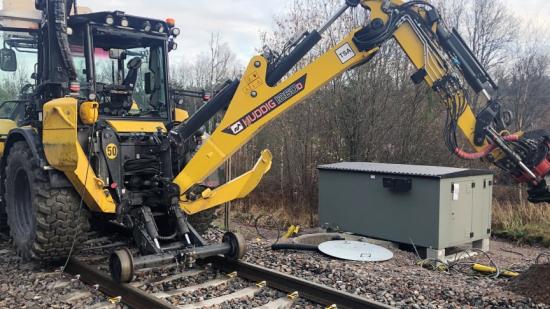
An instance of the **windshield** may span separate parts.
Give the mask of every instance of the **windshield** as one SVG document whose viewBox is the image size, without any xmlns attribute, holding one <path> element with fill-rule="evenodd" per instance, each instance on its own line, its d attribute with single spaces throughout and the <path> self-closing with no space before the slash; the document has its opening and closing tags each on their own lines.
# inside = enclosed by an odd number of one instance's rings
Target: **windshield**
<svg viewBox="0 0 550 309">
<path fill-rule="evenodd" d="M 36 44 L 37 40 L 35 35 L 27 32 L 0 31 L 0 48 L 13 51 L 15 56 L 15 63 L 10 70 L 0 70 L 0 119 L 10 119 L 19 123 L 24 119 L 25 107 L 34 88 L 35 82 L 33 75 L 37 61 L 37 53 Z"/>
<path fill-rule="evenodd" d="M 87 82 L 86 58 L 83 44 L 76 39 L 71 40 L 71 47 L 80 82 L 83 95 L 89 96 L 91 89 L 95 88 L 95 94 L 100 105 L 100 112 L 103 116 L 126 117 L 141 117 L 164 118 L 168 117 L 168 111 L 166 91 L 165 56 L 165 42 L 161 39 L 127 37 L 122 34 L 118 37 L 111 32 L 107 33 L 96 31 L 94 36 L 93 59 L 95 79 L 91 84 Z"/>
</svg>

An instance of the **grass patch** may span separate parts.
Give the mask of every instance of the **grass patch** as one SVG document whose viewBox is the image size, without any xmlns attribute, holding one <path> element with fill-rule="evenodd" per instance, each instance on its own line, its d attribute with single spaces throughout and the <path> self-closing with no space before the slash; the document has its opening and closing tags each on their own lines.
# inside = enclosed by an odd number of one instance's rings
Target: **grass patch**
<svg viewBox="0 0 550 309">
<path fill-rule="evenodd" d="M 521 206 L 510 203 L 502 203 L 494 202 L 493 207 L 492 222 L 494 235 L 517 241 L 520 243 L 535 244 L 540 244 L 546 247 L 550 247 L 550 204 L 526 204 Z"/>
</svg>

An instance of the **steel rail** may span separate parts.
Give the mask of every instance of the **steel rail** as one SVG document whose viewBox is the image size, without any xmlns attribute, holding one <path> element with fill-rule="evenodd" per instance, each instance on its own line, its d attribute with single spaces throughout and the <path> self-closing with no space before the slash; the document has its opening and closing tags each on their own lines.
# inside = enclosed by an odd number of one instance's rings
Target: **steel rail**
<svg viewBox="0 0 550 309">
<path fill-rule="evenodd" d="M 113 280 L 103 272 L 97 269 L 95 269 L 76 259 L 71 258 L 65 269 L 68 272 L 74 275 L 80 275 L 80 280 L 90 285 L 98 285 L 98 289 L 107 295 L 115 297 L 120 296 L 121 298 L 121 302 L 135 309 L 148 308 L 173 309 L 177 307 L 161 299 L 155 297 L 139 289 L 128 284 L 121 284 Z"/>
<path fill-rule="evenodd" d="M 213 264 L 213 266 L 224 271 L 229 272 L 236 271 L 238 276 L 253 281 L 266 281 L 267 285 L 275 289 L 289 293 L 298 292 L 299 296 L 317 303 L 328 306 L 335 305 L 339 308 L 393 308 L 385 304 L 367 299 L 356 295 L 341 291 L 309 281 L 275 271 L 256 265 L 241 261 L 236 261 L 228 260 L 220 256 L 214 256 L 205 260 Z"/>
<path fill-rule="evenodd" d="M 201 263 L 212 263 L 212 266 L 225 272 L 237 272 L 238 276 L 248 280 L 258 282 L 265 281 L 267 286 L 280 291 L 291 293 L 297 291 L 300 297 L 327 306 L 335 305 L 339 308 L 394 308 L 387 305 L 329 287 L 252 264 L 245 262 L 228 260 L 221 256 L 214 256 L 201 261 Z M 120 296 L 121 302 L 133 308 L 168 308 L 172 309 L 177 307 L 140 289 L 127 284 L 121 284 L 115 281 L 102 271 L 94 268 L 72 257 L 64 270 L 74 275 L 79 275 L 80 280 L 89 285 L 98 285 L 98 289 L 107 295 L 115 297 Z"/>
</svg>

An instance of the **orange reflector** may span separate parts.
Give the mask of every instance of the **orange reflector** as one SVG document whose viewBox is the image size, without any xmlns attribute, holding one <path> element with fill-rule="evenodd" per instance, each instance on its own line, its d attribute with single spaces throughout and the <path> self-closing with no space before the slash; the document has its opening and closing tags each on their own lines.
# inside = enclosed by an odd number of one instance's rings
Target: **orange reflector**
<svg viewBox="0 0 550 309">
<path fill-rule="evenodd" d="M 169 27 L 174 27 L 176 24 L 176 22 L 174 18 L 168 18 L 167 17 L 166 22 Z"/>
</svg>

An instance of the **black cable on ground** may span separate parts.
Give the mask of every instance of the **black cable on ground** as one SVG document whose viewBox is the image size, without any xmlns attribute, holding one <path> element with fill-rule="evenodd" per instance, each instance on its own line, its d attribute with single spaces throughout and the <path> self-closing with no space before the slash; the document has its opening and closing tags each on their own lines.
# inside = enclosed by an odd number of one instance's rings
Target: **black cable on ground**
<svg viewBox="0 0 550 309">
<path fill-rule="evenodd" d="M 275 243 L 271 245 L 271 249 L 274 250 L 290 250 L 307 251 L 311 251 L 318 252 L 319 250 L 317 245 L 304 244 L 288 243 Z"/>
<path fill-rule="evenodd" d="M 269 220 L 273 223 L 273 227 L 277 229 L 277 237 L 275 241 L 274 240 L 273 244 L 277 244 L 281 237 L 281 229 L 277 220 L 275 220 L 273 216 L 263 215 L 259 215 L 254 221 L 254 227 L 257 233 L 260 237 L 264 239 L 268 239 L 268 237 L 266 237 L 260 232 L 259 221 L 262 217 L 267 217 L 266 225 L 269 221 Z"/>
<path fill-rule="evenodd" d="M 504 252 L 515 254 L 520 256 L 525 259 L 530 260 L 526 258 L 524 254 L 521 253 L 516 251 L 510 250 L 503 248 L 499 249 Z"/>
</svg>

